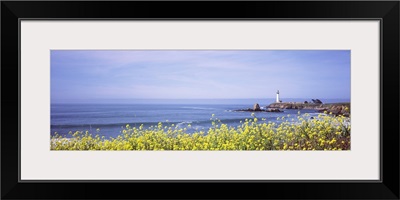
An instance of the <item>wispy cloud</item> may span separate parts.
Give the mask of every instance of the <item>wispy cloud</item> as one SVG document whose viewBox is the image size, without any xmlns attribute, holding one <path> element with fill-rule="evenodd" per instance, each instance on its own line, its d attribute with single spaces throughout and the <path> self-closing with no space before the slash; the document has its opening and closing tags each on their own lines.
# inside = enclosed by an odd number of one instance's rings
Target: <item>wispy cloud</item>
<svg viewBox="0 0 400 200">
<path fill-rule="evenodd" d="M 350 51 L 263 51 L 259 50 L 251 51 L 180 51 L 163 50 L 101 51 L 70 51 L 56 50 L 51 52 L 51 83 L 52 99 L 70 99 L 70 96 L 84 98 L 184 98 L 252 98 L 273 97 L 275 90 L 279 89 L 288 97 L 350 98 Z"/>
</svg>

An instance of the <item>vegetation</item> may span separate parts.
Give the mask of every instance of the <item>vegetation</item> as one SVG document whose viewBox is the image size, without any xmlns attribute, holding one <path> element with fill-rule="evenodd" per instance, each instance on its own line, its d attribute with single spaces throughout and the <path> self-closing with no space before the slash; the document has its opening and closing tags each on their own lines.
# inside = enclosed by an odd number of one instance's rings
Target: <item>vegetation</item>
<svg viewBox="0 0 400 200">
<path fill-rule="evenodd" d="M 223 123 L 212 115 L 211 119 L 212 127 L 206 131 L 196 131 L 193 133 L 188 133 L 187 128 L 178 128 L 173 124 L 166 126 L 161 122 L 157 125 L 149 128 L 127 126 L 117 138 L 105 138 L 97 135 L 95 136 L 88 132 L 77 132 L 73 133 L 72 138 L 64 138 L 57 135 L 52 137 L 50 143 L 51 150 L 350 150 L 350 119 L 342 116 L 333 116 L 325 114 L 321 114 L 317 117 L 311 119 L 308 114 L 302 116 L 298 113 L 297 120 L 289 121 L 284 117 L 278 119 L 278 123 L 267 122 L 264 118 L 260 120 L 252 114 L 253 118 L 244 120 L 238 127 L 228 127 L 228 125 Z"/>
</svg>

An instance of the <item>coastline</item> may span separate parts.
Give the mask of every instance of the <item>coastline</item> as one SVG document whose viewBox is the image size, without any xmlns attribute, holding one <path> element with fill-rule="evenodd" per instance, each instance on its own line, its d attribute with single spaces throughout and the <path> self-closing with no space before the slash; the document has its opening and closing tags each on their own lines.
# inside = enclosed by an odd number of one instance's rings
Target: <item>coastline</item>
<svg viewBox="0 0 400 200">
<path fill-rule="evenodd" d="M 323 104 L 324 103 L 319 104 L 311 103 L 291 102 L 287 102 L 283 103 L 273 103 L 267 106 L 267 108 L 284 109 L 311 109 L 316 110 L 319 112 L 325 112 L 331 113 L 334 115 L 342 115 L 348 117 L 350 116 L 350 112 L 351 108 L 350 102 L 333 103 L 329 103 Z"/>
<path fill-rule="evenodd" d="M 278 102 L 280 103 L 275 102 L 277 103 L 272 103 L 267 106 L 264 107 L 266 108 L 261 107 L 258 103 L 254 104 L 253 108 L 242 109 L 236 110 L 234 111 L 241 112 L 284 112 L 283 109 L 293 109 L 298 110 L 305 109 L 316 110 L 316 111 L 321 113 L 326 112 L 336 116 L 341 115 L 347 117 L 351 116 L 350 115 L 350 102 L 330 103 L 322 104 L 324 103 L 319 103 L 297 102 Z"/>
</svg>

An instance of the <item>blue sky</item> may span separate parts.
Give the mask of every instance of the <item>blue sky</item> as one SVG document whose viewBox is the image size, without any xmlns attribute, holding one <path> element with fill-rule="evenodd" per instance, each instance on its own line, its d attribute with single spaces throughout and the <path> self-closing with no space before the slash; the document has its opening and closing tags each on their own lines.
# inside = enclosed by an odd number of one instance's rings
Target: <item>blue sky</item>
<svg viewBox="0 0 400 200">
<path fill-rule="evenodd" d="M 236 99 L 259 98 L 275 98 L 276 90 L 280 90 L 281 98 L 293 98 L 350 99 L 350 51 L 344 50 L 282 50 L 278 51 L 274 50 L 217 50 L 213 51 L 193 50 L 128 50 L 124 51 L 84 50 L 51 50 L 51 102 L 70 102 L 82 100 L 127 99 Z"/>
</svg>

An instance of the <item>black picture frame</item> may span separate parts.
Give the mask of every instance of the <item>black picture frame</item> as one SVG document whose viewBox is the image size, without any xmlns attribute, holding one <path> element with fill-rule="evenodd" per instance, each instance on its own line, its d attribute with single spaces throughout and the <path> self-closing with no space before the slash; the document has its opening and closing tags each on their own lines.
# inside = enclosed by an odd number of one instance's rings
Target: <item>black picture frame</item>
<svg viewBox="0 0 400 200">
<path fill-rule="evenodd" d="M 58 1 L 1 1 L 1 8 L 1 195 L 1 199 L 195 199 L 294 199 L 399 199 L 399 11 L 400 5 L 399 1 L 254 1 L 250 2 L 232 1 L 221 1 L 217 2 L 205 1 L 198 2 L 180 1 L 171 2 L 163 1 Z M 19 64 L 19 31 L 20 19 L 71 19 L 75 20 L 86 19 L 138 19 L 149 20 L 153 19 L 178 20 L 208 20 L 223 19 L 227 20 L 302 19 L 316 20 L 325 19 L 345 20 L 352 19 L 381 19 L 381 137 L 381 181 L 339 181 L 335 182 L 313 181 L 143 181 L 135 182 L 107 181 L 103 182 L 91 181 L 19 182 L 19 141 L 21 104 Z"/>
</svg>

